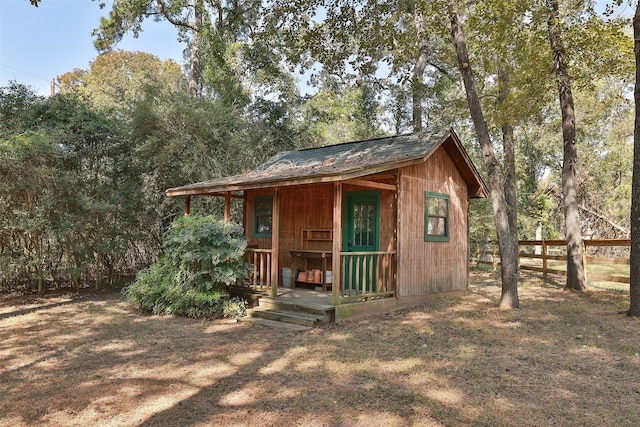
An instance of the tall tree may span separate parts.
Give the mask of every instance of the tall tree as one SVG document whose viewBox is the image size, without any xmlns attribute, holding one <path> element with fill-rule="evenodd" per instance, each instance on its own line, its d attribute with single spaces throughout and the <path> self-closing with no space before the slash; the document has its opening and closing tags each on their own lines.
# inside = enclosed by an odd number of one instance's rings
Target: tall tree
<svg viewBox="0 0 640 427">
<path fill-rule="evenodd" d="M 423 109 L 422 105 L 423 101 L 424 85 L 423 80 L 425 70 L 428 64 L 429 56 L 429 41 L 423 13 L 419 9 L 414 6 L 414 22 L 418 43 L 418 50 L 417 55 L 412 72 L 411 84 L 412 92 L 412 114 L 413 128 L 414 132 L 421 132 L 423 129 Z"/>
<path fill-rule="evenodd" d="M 36 121 L 39 107 L 46 102 L 44 98 L 35 94 L 32 88 L 25 86 L 14 81 L 10 81 L 7 87 L 0 87 L 0 139 L 8 138 L 12 135 L 18 134 L 30 129 Z"/>
<path fill-rule="evenodd" d="M 503 138 L 504 164 L 505 175 L 504 180 L 504 187 L 505 201 L 507 205 L 507 214 L 511 230 L 515 233 L 516 245 L 517 245 L 517 200 L 516 177 L 515 142 L 514 130 L 514 126 L 509 117 L 503 117 L 501 127 Z M 502 104 L 509 95 L 510 91 L 509 72 L 504 64 L 498 69 L 499 87 L 500 85 L 498 101 Z"/>
<path fill-rule="evenodd" d="M 565 235 L 567 243 L 567 275 L 566 288 L 581 291 L 586 289 L 586 278 L 583 259 L 583 252 L 582 233 L 580 223 L 579 204 L 577 199 L 576 184 L 576 170 L 578 161 L 575 112 L 567 61 L 560 26 L 560 18 L 558 0 L 545 0 L 549 11 L 547 21 L 551 49 L 553 53 L 553 61 L 559 95 L 560 106 L 562 113 L 562 134 L 564 147 L 562 181 L 562 189 L 565 214 Z"/>
<path fill-rule="evenodd" d="M 189 47 L 189 93 L 193 98 L 201 95 L 204 60 L 214 61 L 224 59 L 218 55 L 221 50 L 214 47 L 237 41 L 240 37 L 248 37 L 248 28 L 257 21 L 260 2 L 252 0 L 227 2 L 215 0 L 121 0 L 114 3 L 108 18 L 102 18 L 99 27 L 93 33 L 96 38 L 94 44 L 99 51 L 106 51 L 119 42 L 125 34 L 130 32 L 137 37 L 142 30 L 143 21 L 148 18 L 166 20 L 177 28 L 179 40 L 187 42 Z"/>
<path fill-rule="evenodd" d="M 456 0 L 449 0 L 448 11 L 451 24 L 451 32 L 456 50 L 459 66 L 466 92 L 470 112 L 481 148 L 484 162 L 489 178 L 491 195 L 502 266 L 501 270 L 502 280 L 502 291 L 500 303 L 501 308 L 519 308 L 519 302 L 517 282 L 517 231 L 511 229 L 503 184 L 503 175 L 498 161 L 495 152 L 478 94 L 467 50 L 465 36 L 459 14 Z"/>
<path fill-rule="evenodd" d="M 577 137 L 580 142 L 580 157 L 577 172 L 577 189 L 583 231 L 595 238 L 628 238 L 630 231 L 631 187 L 633 163 L 633 101 L 622 94 L 632 94 L 633 86 L 613 76 L 603 79 L 595 79 L 589 87 L 575 92 L 575 101 L 580 113 L 580 117 Z"/>
<path fill-rule="evenodd" d="M 119 50 L 112 50 L 99 55 L 91 62 L 88 70 L 77 69 L 63 74 L 57 77 L 61 93 L 74 93 L 98 111 L 110 111 L 121 116 L 125 113 L 131 113 L 139 102 L 143 101 L 149 92 L 185 93 L 187 81 L 178 64 L 171 59 L 164 61 L 151 54 L 142 52 L 131 52 Z"/>
<path fill-rule="evenodd" d="M 428 112 L 424 106 L 429 88 L 438 83 L 440 76 L 433 77 L 429 69 L 436 69 L 447 77 L 450 64 L 442 62 L 442 50 L 451 55 L 451 47 L 443 43 L 444 37 L 437 6 L 433 2 L 384 0 L 363 0 L 355 3 L 348 0 L 332 0 L 322 3 L 312 0 L 292 3 L 286 0 L 271 0 L 266 17 L 263 36 L 282 41 L 280 48 L 286 58 L 304 72 L 314 68 L 329 74 L 354 87 L 364 80 L 379 93 L 387 90 L 398 101 L 389 103 L 391 116 L 402 119 L 402 123 L 395 121 L 394 126 L 398 129 L 413 129 L 416 133 L 427 127 L 425 116 Z M 326 80 L 316 80 L 311 83 L 322 83 Z"/>
<path fill-rule="evenodd" d="M 633 18 L 633 26 L 635 58 L 636 69 L 634 94 L 636 109 L 635 114 L 633 171 L 632 186 L 631 228 L 630 293 L 630 306 L 626 315 L 640 317 L 640 1 L 636 7 L 635 14 Z"/>
<path fill-rule="evenodd" d="M 199 49 L 205 28 L 203 18 L 203 0 L 189 0 L 188 2 L 171 0 L 123 0 L 114 3 L 108 18 L 101 18 L 99 28 L 95 29 L 93 34 L 96 38 L 94 44 L 97 49 L 102 52 L 110 50 L 113 46 L 119 42 L 126 33 L 131 32 L 137 37 L 142 30 L 142 23 L 146 18 L 165 19 L 177 28 L 180 40 L 189 41 L 191 49 L 189 84 L 189 92 L 192 97 L 198 97 L 201 83 L 201 72 L 199 58 Z"/>
</svg>

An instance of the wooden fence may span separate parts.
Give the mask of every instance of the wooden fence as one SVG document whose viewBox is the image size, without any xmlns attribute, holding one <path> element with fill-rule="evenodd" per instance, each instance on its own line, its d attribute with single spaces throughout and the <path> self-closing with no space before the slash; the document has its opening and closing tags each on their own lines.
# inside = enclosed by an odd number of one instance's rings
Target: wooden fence
<svg viewBox="0 0 640 427">
<path fill-rule="evenodd" d="M 583 244 L 583 260 L 588 279 L 612 282 L 625 283 L 630 283 L 628 275 L 624 276 L 614 271 L 607 272 L 607 270 L 620 270 L 615 266 L 630 266 L 630 261 L 627 248 L 630 248 L 630 239 L 613 239 L 595 240 L 584 239 Z M 558 269 L 556 265 L 550 265 L 550 261 L 554 264 L 558 264 L 557 260 L 566 262 L 566 240 L 530 240 L 526 241 L 519 241 L 518 260 L 519 270 L 541 272 L 545 280 L 548 275 L 566 276 L 566 270 Z M 480 264 L 491 264 L 495 270 L 500 263 L 500 257 L 496 242 L 491 242 L 480 244 L 476 242 L 475 261 Z M 602 256 L 598 254 L 597 248 L 619 248 L 626 252 L 626 256 Z M 529 260 L 535 260 L 531 264 Z"/>
</svg>

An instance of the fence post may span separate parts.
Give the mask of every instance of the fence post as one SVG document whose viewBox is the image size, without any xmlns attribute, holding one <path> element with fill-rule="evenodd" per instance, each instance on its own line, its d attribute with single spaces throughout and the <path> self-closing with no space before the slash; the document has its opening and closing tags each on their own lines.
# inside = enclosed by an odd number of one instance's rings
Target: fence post
<svg viewBox="0 0 640 427">
<path fill-rule="evenodd" d="M 492 256 L 493 264 L 493 271 L 496 271 L 498 262 L 497 261 L 497 246 L 495 240 L 493 243 L 493 252 Z"/>
<path fill-rule="evenodd" d="M 543 280 L 547 280 L 547 252 L 548 248 L 545 240 L 542 240 L 542 253 L 543 273 Z"/>
<path fill-rule="evenodd" d="M 584 274 L 585 286 L 586 286 L 588 282 L 587 277 L 587 264 L 586 247 L 587 245 L 585 240 L 583 238 L 582 243 L 582 254 L 584 270 Z"/>
</svg>

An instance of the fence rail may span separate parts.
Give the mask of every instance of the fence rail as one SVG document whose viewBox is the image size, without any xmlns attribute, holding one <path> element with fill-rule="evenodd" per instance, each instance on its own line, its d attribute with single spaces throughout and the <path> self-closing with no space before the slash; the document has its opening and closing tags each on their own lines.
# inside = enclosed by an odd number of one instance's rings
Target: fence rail
<svg viewBox="0 0 640 427">
<path fill-rule="evenodd" d="M 549 275 L 566 276 L 566 270 L 558 269 L 556 265 L 549 265 L 549 261 L 566 261 L 566 240 L 523 240 L 518 242 L 518 265 L 520 270 L 538 272 L 542 273 L 544 280 Z M 621 283 L 630 283 L 629 276 L 620 275 L 618 271 L 605 271 L 621 269 L 612 267 L 630 265 L 629 255 L 625 257 L 615 256 L 609 257 L 598 255 L 589 255 L 590 248 L 630 248 L 630 239 L 584 239 L 583 244 L 583 260 L 586 272 L 588 267 L 587 279 Z M 482 245 L 476 242 L 476 262 L 480 264 L 491 264 L 495 270 L 500 263 L 500 256 L 496 242 L 489 242 Z M 522 260 L 541 260 L 541 265 L 533 265 L 527 262 L 523 264 Z"/>
</svg>

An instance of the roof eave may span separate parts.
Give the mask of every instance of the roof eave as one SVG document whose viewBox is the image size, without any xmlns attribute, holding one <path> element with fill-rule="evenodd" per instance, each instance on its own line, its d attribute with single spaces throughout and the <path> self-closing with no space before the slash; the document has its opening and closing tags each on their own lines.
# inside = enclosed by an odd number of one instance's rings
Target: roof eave
<svg viewBox="0 0 640 427">
<path fill-rule="evenodd" d="M 370 167 L 352 170 L 345 173 L 327 174 L 294 178 L 274 179 L 270 179 L 258 182 L 214 185 L 208 185 L 204 182 L 201 186 L 194 184 L 188 186 L 172 188 L 165 191 L 167 196 L 222 195 L 226 192 L 235 191 L 242 191 L 255 189 L 303 185 L 333 182 L 338 182 L 375 174 L 419 163 L 429 156 L 431 152 L 424 156 L 417 156 L 399 161 Z"/>
<path fill-rule="evenodd" d="M 469 196 L 472 198 L 487 198 L 489 194 L 487 187 L 474 164 L 471 160 L 454 130 L 450 128 L 449 135 L 455 147 L 454 151 L 450 145 L 443 144 L 445 149 L 456 165 L 458 169 L 462 174 L 469 188 Z"/>
</svg>

